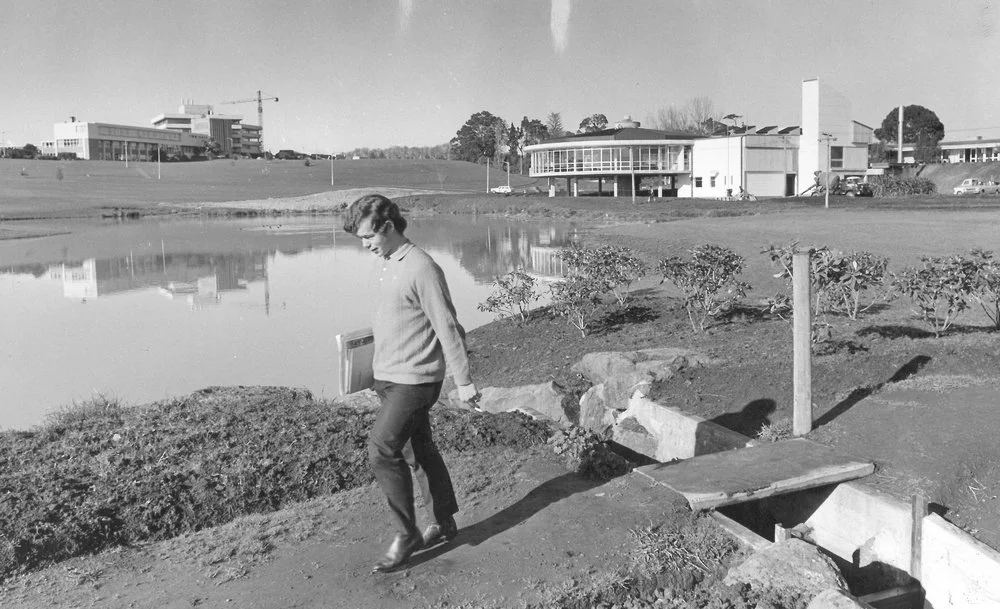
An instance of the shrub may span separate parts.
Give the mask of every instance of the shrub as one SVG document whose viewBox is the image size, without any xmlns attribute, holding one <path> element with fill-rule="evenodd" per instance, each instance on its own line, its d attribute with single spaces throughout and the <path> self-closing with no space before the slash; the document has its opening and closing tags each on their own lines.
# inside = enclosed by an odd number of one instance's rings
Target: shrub
<svg viewBox="0 0 1000 609">
<path fill-rule="evenodd" d="M 866 311 L 877 303 L 891 298 L 891 290 L 886 283 L 887 258 L 864 252 L 850 252 L 846 254 L 830 250 L 827 246 L 810 249 L 810 281 L 813 298 L 812 308 L 815 316 L 823 316 L 828 312 L 842 313 L 855 321 L 859 313 Z M 772 262 L 782 268 L 774 277 L 784 278 L 790 287 L 793 279 L 792 266 L 792 255 L 797 249 L 797 242 L 784 247 L 770 246 L 762 252 L 768 255 Z"/>
<path fill-rule="evenodd" d="M 656 269 L 663 275 L 663 281 L 669 280 L 683 293 L 685 306 L 692 327 L 695 331 L 704 330 L 707 318 L 717 316 L 724 313 L 745 296 L 747 291 L 751 289 L 750 285 L 737 279 L 744 269 L 744 259 L 732 250 L 721 246 L 706 244 L 690 250 L 691 257 L 688 261 L 676 256 L 660 260 Z"/>
<path fill-rule="evenodd" d="M 630 286 L 645 275 L 646 265 L 630 248 L 618 246 L 604 246 L 594 249 L 586 249 L 575 245 L 568 248 L 563 248 L 558 255 L 570 268 L 570 275 L 580 275 L 589 277 L 603 285 L 605 293 L 609 292 L 613 294 L 619 306 L 624 307 L 630 294 Z"/>
<path fill-rule="evenodd" d="M 494 281 L 494 290 L 485 302 L 478 304 L 477 308 L 481 311 L 495 314 L 498 320 L 519 315 L 521 322 L 525 322 L 531 307 L 531 303 L 538 300 L 540 296 L 535 291 L 535 279 L 519 268 L 504 275 L 496 277 Z"/>
<path fill-rule="evenodd" d="M 558 314 L 566 318 L 570 324 L 581 332 L 581 336 L 585 337 L 587 329 L 593 321 L 596 314 L 601 305 L 601 297 L 607 292 L 605 284 L 593 277 L 582 275 L 571 275 L 564 280 L 554 283 L 551 287 L 552 301 L 552 308 Z"/>
<path fill-rule="evenodd" d="M 977 276 L 976 289 L 972 295 L 973 300 L 979 303 L 995 328 L 1000 329 L 1000 260 L 994 258 L 993 252 L 975 248 L 970 254 L 977 265 Z"/>
<path fill-rule="evenodd" d="M 646 271 L 646 264 L 635 255 L 634 251 L 629 248 L 612 246 L 604 246 L 594 250 L 588 268 L 595 269 L 615 298 L 620 307 L 624 307 L 630 294 L 631 285 L 643 277 Z"/>
<path fill-rule="evenodd" d="M 925 195 L 937 193 L 936 186 L 931 180 L 924 178 L 904 178 L 891 175 L 869 177 L 869 183 L 872 189 L 874 197 L 901 197 L 915 195 Z"/>
<path fill-rule="evenodd" d="M 947 258 L 935 257 L 921 257 L 922 268 L 907 268 L 894 278 L 893 287 L 909 297 L 915 306 L 914 313 L 929 324 L 937 337 L 952 327 L 957 316 L 967 308 L 979 281 L 978 265 L 976 261 L 959 256 L 952 256 Z"/>
</svg>

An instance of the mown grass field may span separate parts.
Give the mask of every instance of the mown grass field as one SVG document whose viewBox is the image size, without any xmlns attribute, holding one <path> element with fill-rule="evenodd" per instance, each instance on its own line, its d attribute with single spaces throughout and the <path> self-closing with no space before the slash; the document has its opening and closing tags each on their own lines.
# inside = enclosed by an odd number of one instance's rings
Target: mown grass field
<svg viewBox="0 0 1000 609">
<path fill-rule="evenodd" d="M 219 202 L 293 197 L 335 190 L 378 186 L 456 192 L 485 192 L 487 183 L 486 166 L 461 161 L 361 160 L 339 160 L 333 162 L 334 179 L 331 187 L 331 161 L 313 161 L 307 166 L 303 160 L 220 160 L 184 163 L 125 163 L 108 161 L 52 161 L 0 159 L 0 219 L 90 216 L 103 209 L 126 208 L 148 213 L 158 208 L 160 203 Z M 506 182 L 506 173 L 492 168 L 489 181 L 492 187 Z M 532 179 L 511 174 L 511 185 L 519 187 L 532 183 Z"/>
</svg>

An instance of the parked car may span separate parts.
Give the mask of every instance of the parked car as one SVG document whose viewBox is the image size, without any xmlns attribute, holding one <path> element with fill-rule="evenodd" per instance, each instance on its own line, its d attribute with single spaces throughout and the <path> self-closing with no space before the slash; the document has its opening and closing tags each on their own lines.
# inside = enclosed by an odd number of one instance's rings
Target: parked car
<svg viewBox="0 0 1000 609">
<path fill-rule="evenodd" d="M 958 186 L 954 187 L 953 191 L 955 195 L 974 194 L 986 194 L 995 195 L 1000 194 L 1000 185 L 992 181 L 985 182 L 977 178 L 967 178 Z"/>
<path fill-rule="evenodd" d="M 848 176 L 842 183 L 841 188 L 846 195 L 852 197 L 858 196 L 861 197 L 869 197 L 873 196 L 873 191 L 870 185 L 866 182 L 864 178 L 860 176 Z"/>
<path fill-rule="evenodd" d="M 510 186 L 506 185 L 501 185 L 491 189 L 491 193 L 502 194 L 510 194 L 511 190 Z"/>
</svg>

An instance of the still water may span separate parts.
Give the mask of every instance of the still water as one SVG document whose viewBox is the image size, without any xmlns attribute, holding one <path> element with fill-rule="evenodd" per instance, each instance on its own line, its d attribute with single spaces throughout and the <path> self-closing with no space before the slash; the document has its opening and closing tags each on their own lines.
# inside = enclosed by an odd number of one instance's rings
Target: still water
<svg viewBox="0 0 1000 609">
<path fill-rule="evenodd" d="M 337 217 L 236 220 L 144 220 L 125 223 L 83 222 L 66 225 L 67 235 L 0 242 L 0 429 L 24 429 L 43 421 L 47 412 L 101 395 L 134 405 L 186 393 L 211 385 L 281 385 L 307 387 L 319 398 L 338 395 L 335 334 L 369 325 L 372 287 L 369 277 L 378 261 L 353 237 L 340 231 Z M 491 293 L 493 277 L 519 266 L 541 277 L 556 277 L 561 271 L 555 252 L 577 236 L 573 225 L 524 223 L 466 218 L 413 219 L 406 234 L 434 257 L 446 274 L 461 323 L 469 330 L 493 319 L 476 308 Z"/>
</svg>

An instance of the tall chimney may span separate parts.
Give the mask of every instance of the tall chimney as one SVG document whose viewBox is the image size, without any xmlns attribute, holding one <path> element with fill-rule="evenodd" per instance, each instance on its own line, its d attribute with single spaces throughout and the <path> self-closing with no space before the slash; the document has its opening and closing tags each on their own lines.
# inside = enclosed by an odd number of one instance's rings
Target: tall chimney
<svg viewBox="0 0 1000 609">
<path fill-rule="evenodd" d="M 903 162 L 903 141 L 904 119 L 903 121 L 904 113 L 904 106 L 900 104 L 899 111 L 899 115 L 897 140 L 898 144 L 897 149 L 897 162 L 902 165 Z"/>
</svg>

